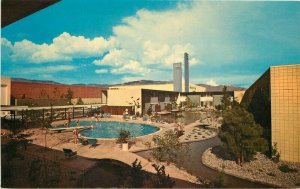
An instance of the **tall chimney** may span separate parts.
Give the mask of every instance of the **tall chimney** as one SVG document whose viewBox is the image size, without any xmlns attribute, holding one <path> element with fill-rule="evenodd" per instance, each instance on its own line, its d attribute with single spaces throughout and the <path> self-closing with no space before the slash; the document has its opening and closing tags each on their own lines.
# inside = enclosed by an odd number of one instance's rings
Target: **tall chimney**
<svg viewBox="0 0 300 189">
<path fill-rule="evenodd" d="M 189 92 L 189 60 L 188 53 L 184 53 L 184 70 L 185 74 L 184 72 L 185 78 L 185 92 Z"/>
<path fill-rule="evenodd" d="M 182 92 L 182 64 L 180 63 L 174 63 L 173 66 L 173 91 L 180 92 Z"/>
</svg>

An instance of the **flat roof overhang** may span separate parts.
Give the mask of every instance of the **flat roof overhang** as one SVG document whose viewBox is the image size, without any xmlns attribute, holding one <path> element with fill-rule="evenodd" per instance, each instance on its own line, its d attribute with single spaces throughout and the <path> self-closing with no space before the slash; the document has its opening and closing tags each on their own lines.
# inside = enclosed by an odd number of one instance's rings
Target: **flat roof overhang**
<svg viewBox="0 0 300 189">
<path fill-rule="evenodd" d="M 36 12 L 56 3 L 60 1 L 61 0 L 1 0 L 1 28 L 2 28 L 19 20 Z"/>
</svg>

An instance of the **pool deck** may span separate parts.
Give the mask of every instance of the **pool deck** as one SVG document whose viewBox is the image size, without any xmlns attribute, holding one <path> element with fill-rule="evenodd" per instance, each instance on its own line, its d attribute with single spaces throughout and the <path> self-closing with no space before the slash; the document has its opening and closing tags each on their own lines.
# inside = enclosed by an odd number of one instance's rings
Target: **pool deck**
<svg viewBox="0 0 300 189">
<path fill-rule="evenodd" d="M 99 139 L 96 147 L 84 146 L 80 144 L 73 144 L 73 136 L 72 132 L 62 132 L 60 133 L 48 131 L 46 147 L 54 150 L 63 151 L 63 148 L 68 148 L 77 151 L 78 156 L 85 158 L 98 159 L 112 159 L 120 161 L 130 165 L 137 159 L 141 162 L 143 169 L 144 170 L 155 174 L 155 170 L 152 166 L 153 162 L 148 161 L 148 160 L 137 155 L 133 152 L 141 151 L 147 149 L 145 145 L 146 142 L 151 142 L 153 135 L 163 135 L 163 133 L 174 128 L 173 124 L 152 123 L 139 118 L 136 120 L 128 120 L 127 122 L 148 124 L 156 126 L 160 128 L 158 132 L 144 136 L 131 138 L 129 143 L 130 145 L 129 151 L 122 151 L 119 145 L 116 144 L 115 139 Z M 181 142 L 188 142 L 204 140 L 216 136 L 215 132 L 199 127 L 197 127 L 203 123 L 197 121 L 184 127 L 184 134 L 179 138 Z M 171 164 L 168 165 L 164 164 L 166 168 L 166 173 L 168 174 L 173 178 L 184 180 L 194 183 L 199 183 L 197 178 L 184 170 L 178 169 L 175 165 Z M 45 146 L 45 133 L 40 129 L 32 129 L 27 132 L 34 132 L 34 134 L 29 138 L 32 139 L 34 144 L 41 146 Z M 76 157 L 73 164 L 66 162 L 69 165 L 82 167 L 83 170 L 87 169 L 91 167 L 90 163 L 85 162 L 84 160 L 80 160 L 79 163 L 75 163 L 77 158 Z M 125 122 L 120 116 L 113 116 L 110 118 L 101 118 L 101 121 L 116 121 Z M 64 123 L 64 121 L 58 121 L 52 124 L 55 126 Z M 86 120 L 91 121 L 91 118 L 84 118 L 80 120 Z"/>
</svg>

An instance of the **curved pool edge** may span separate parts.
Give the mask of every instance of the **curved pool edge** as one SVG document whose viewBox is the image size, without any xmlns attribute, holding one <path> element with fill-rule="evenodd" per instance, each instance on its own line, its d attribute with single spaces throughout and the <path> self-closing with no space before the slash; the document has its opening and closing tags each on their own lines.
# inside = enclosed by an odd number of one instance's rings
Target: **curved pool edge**
<svg viewBox="0 0 300 189">
<path fill-rule="evenodd" d="M 153 124 L 145 123 L 130 121 L 112 120 L 103 120 L 98 122 L 114 122 L 127 123 L 138 124 L 142 124 L 157 128 L 159 129 L 155 132 L 143 135 L 132 137 L 130 137 L 130 139 L 135 138 L 141 138 L 153 135 L 155 135 L 162 131 L 162 128 L 158 126 Z M 90 137 L 82 135 L 79 137 L 87 139 L 93 139 L 109 141 L 117 140 L 117 136 L 116 138 L 104 138 Z"/>
</svg>

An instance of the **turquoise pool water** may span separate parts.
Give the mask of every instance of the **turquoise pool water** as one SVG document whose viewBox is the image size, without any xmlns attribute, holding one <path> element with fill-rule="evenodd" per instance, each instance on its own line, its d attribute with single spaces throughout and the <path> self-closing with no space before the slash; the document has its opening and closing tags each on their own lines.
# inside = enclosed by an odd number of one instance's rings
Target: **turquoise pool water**
<svg viewBox="0 0 300 189">
<path fill-rule="evenodd" d="M 125 122 L 105 121 L 95 122 L 91 123 L 90 121 L 80 121 L 80 126 L 90 126 L 92 123 L 94 126 L 94 128 L 81 131 L 80 132 L 81 135 L 86 137 L 99 138 L 117 138 L 121 129 L 130 131 L 132 137 L 133 136 L 134 137 L 146 135 L 153 133 L 159 130 L 159 128 L 157 127 L 146 124 L 134 123 Z M 76 123 L 72 121 L 70 125 L 72 128 L 72 126 L 76 126 Z"/>
</svg>

